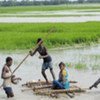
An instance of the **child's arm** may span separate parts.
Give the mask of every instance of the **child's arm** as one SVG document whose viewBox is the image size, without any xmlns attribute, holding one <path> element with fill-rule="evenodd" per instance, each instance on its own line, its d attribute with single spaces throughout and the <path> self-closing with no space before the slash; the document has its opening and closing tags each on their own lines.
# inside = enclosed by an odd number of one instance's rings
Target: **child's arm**
<svg viewBox="0 0 100 100">
<path fill-rule="evenodd" d="M 37 47 L 34 51 L 30 50 L 32 51 L 29 51 L 29 54 L 32 56 L 34 56 L 37 51 L 38 48 Z"/>
<path fill-rule="evenodd" d="M 9 71 L 5 66 L 2 70 L 2 75 L 0 76 L 4 79 L 7 79 L 11 77 L 11 74 L 9 74 Z"/>
<path fill-rule="evenodd" d="M 18 82 L 22 80 L 22 79 L 18 77 L 17 79 L 14 74 L 11 79 L 11 81 L 13 84 L 17 84 Z"/>
<path fill-rule="evenodd" d="M 44 47 L 46 54 L 45 56 L 39 56 L 40 60 L 41 59 L 48 57 L 49 55 L 47 51 L 46 47 Z"/>
<path fill-rule="evenodd" d="M 17 80 L 23 80 L 19 77 L 17 78 L 15 78 L 14 81 Z"/>
<path fill-rule="evenodd" d="M 65 78 L 67 74 L 67 73 L 64 69 L 62 72 L 62 81 L 65 82 L 66 82 L 66 78 Z"/>
<path fill-rule="evenodd" d="M 48 57 L 49 55 L 48 54 L 44 56 L 39 56 L 40 60 L 41 59 Z"/>
</svg>

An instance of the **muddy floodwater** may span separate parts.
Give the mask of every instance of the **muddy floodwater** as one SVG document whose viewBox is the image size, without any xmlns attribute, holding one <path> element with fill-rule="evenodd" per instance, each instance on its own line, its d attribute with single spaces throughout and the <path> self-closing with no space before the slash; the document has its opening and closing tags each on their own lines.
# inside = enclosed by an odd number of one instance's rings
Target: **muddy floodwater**
<svg viewBox="0 0 100 100">
<path fill-rule="evenodd" d="M 60 61 L 62 61 L 66 63 L 71 63 L 71 67 L 69 69 L 68 67 L 69 76 L 69 80 L 74 80 L 78 81 L 78 83 L 77 85 L 83 88 L 87 88 L 88 87 L 97 80 L 100 76 L 100 45 L 95 45 L 97 46 L 87 47 L 77 48 L 63 49 L 59 49 L 49 50 L 50 55 L 52 56 L 53 62 L 54 71 L 56 75 L 56 79 L 57 78 L 59 70 L 58 65 Z M 40 79 L 43 80 L 43 78 L 41 74 L 41 68 L 42 60 L 38 59 L 39 54 L 38 53 L 33 57 L 29 57 L 21 66 L 17 71 L 15 74 L 17 75 L 15 76 L 20 76 L 23 80 L 17 85 L 13 85 L 13 89 L 15 94 L 15 97 L 12 99 L 8 99 L 11 100 L 70 100 L 70 99 L 67 95 L 63 96 L 63 95 L 59 97 L 61 98 L 56 99 L 48 97 L 35 95 L 32 91 L 21 92 L 22 86 L 20 85 L 28 81 L 32 80 L 36 80 Z M 0 73 L 2 68 L 2 67 L 4 63 L 6 57 L 9 56 L 13 57 L 14 61 L 14 63 L 12 67 L 13 70 L 27 54 L 27 52 L 24 52 L 20 51 L 14 52 L 14 51 L 9 53 L 9 52 L 0 51 Z M 71 100 L 100 100 L 100 86 L 98 86 L 98 89 L 94 89 L 90 91 L 85 92 L 87 93 L 78 94 L 72 99 Z M 0 100 L 7 100 L 4 92 L 3 89 L 0 89 Z M 85 65 L 85 68 L 81 68 L 79 69 L 75 68 L 75 64 L 76 65 L 80 63 Z M 46 72 L 49 79 L 49 80 L 53 80 L 52 79 L 51 75 L 48 69 Z M 0 84 L 2 84 L 2 80 L 0 78 Z"/>
</svg>

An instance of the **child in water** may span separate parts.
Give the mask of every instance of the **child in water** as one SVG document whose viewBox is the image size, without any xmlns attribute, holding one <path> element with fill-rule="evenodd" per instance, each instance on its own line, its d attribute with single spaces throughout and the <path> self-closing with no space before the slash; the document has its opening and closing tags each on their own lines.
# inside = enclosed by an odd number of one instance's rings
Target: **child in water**
<svg viewBox="0 0 100 100">
<path fill-rule="evenodd" d="M 53 82 L 53 89 L 69 89 L 70 87 L 70 85 L 68 79 L 68 74 L 66 69 L 66 65 L 62 62 L 60 62 L 59 65 L 60 70 L 59 75 L 59 79 L 54 81 Z"/>
<path fill-rule="evenodd" d="M 12 75 L 11 67 L 13 60 L 11 57 L 7 57 L 6 59 L 6 63 L 3 68 L 2 71 L 1 77 L 3 80 L 3 85 L 2 85 L 5 92 L 7 96 L 7 98 L 15 97 L 14 96 L 14 94 L 12 88 L 12 83 L 15 84 L 17 84 L 18 80 L 21 80 L 21 78 L 16 78 L 15 75 Z"/>
</svg>

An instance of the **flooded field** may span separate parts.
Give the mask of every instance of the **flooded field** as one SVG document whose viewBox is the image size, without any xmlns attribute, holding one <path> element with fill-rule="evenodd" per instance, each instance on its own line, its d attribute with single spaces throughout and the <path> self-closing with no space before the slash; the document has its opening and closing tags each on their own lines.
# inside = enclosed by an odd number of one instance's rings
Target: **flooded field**
<svg viewBox="0 0 100 100">
<path fill-rule="evenodd" d="M 86 16 L 90 16 L 88 15 L 92 16 L 95 15 L 93 16 L 97 15 L 95 16 L 100 16 L 100 9 L 88 9 L 90 10 L 86 9 L 88 10 L 71 10 L 65 11 L 67 10 L 59 11 L 61 10 L 57 11 L 32 11 L 20 12 L 9 14 L 11 13 L 6 13 L 0 14 L 0 16 L 11 16 L 9 17 L 13 16 L 17 16 L 15 17 L 20 16 L 25 16 L 23 17 L 31 16 L 29 17 L 34 16 L 32 17 L 37 16 L 41 16 L 42 18 L 42 16 L 46 17 L 48 15 L 56 16 L 54 15 L 58 16 L 62 15 L 62 16 L 66 15 L 66 17 L 70 15 L 71 16 L 78 15 L 79 16 L 83 16 L 81 15 Z"/>
<path fill-rule="evenodd" d="M 77 85 L 83 88 L 87 88 L 88 87 L 96 81 L 100 76 L 100 45 L 95 45 L 97 46 L 88 47 L 76 48 L 64 49 L 60 48 L 62 49 L 49 50 L 50 53 L 53 59 L 54 71 L 56 75 L 56 79 L 57 78 L 59 70 L 58 65 L 60 61 L 62 61 L 66 63 L 71 64 L 71 66 L 72 67 L 68 68 L 69 74 L 69 78 L 70 80 L 74 80 L 78 81 L 78 83 Z M 21 77 L 23 79 L 16 87 L 14 84 L 13 89 L 15 93 L 15 97 L 12 99 L 10 100 L 40 100 L 61 100 L 70 100 L 70 98 L 65 95 L 66 96 L 62 96 L 58 99 L 49 98 L 44 96 L 38 96 L 34 95 L 32 91 L 22 92 L 21 91 L 22 88 L 21 85 L 22 84 L 28 81 L 32 80 L 36 80 L 40 79 L 43 80 L 43 78 L 41 74 L 41 68 L 42 60 L 38 59 L 38 52 L 34 57 L 30 57 L 23 63 L 21 67 L 17 70 L 16 75 Z M 13 57 L 14 61 L 14 63 L 12 67 L 13 70 L 20 62 L 25 56 L 28 53 L 26 52 L 19 51 L 10 53 L 9 52 L 5 52 L 1 51 L 0 54 L 0 72 L 1 70 L 3 65 L 6 57 L 9 56 Z M 84 94 L 76 95 L 75 98 L 71 99 L 72 100 L 99 100 L 100 98 L 100 87 L 97 88 L 99 89 L 93 89 L 92 91 L 88 91 L 88 92 Z M 0 91 L 0 100 L 6 100 L 6 97 L 4 92 L 2 88 Z M 49 80 L 52 80 L 51 75 L 48 69 L 46 72 L 48 76 Z M 2 80 L 0 80 L 0 84 L 2 84 Z M 78 64 L 80 64 L 80 67 L 77 67 Z M 81 67 L 81 65 L 86 65 L 83 67 Z"/>
<path fill-rule="evenodd" d="M 30 23 L 43 23 L 48 22 L 52 23 L 65 22 L 82 22 L 95 21 L 100 21 L 100 16 L 81 16 L 79 17 L 50 17 L 52 18 L 48 17 L 44 17 L 46 18 L 42 17 L 44 18 L 38 17 L 39 18 L 33 17 L 35 18 L 31 17 L 28 18 L 26 17 L 27 18 L 23 17 L 25 18 L 21 17 L 0 17 L 0 22 L 3 23 L 27 23 L 25 22 Z"/>
<path fill-rule="evenodd" d="M 22 12 L 10 13 L 1 13 L 0 16 L 0 22 L 3 23 L 26 23 L 24 22 L 31 23 L 41 23 L 48 22 L 52 23 L 65 22 L 81 22 L 96 21 L 100 21 L 100 9 L 78 9 L 76 10 L 66 10 L 50 11 L 26 11 Z"/>
</svg>

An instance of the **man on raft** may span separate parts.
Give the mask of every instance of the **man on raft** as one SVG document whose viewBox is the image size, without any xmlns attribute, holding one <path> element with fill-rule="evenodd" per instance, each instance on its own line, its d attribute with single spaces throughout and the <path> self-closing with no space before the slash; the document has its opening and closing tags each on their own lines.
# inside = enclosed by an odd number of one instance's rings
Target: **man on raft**
<svg viewBox="0 0 100 100">
<path fill-rule="evenodd" d="M 49 68 L 53 78 L 53 80 L 55 80 L 55 76 L 53 70 L 52 63 L 52 59 L 50 55 L 49 55 L 45 46 L 43 46 L 43 40 L 40 38 L 37 39 L 37 43 L 38 47 L 33 51 L 35 52 L 31 51 L 30 50 L 30 55 L 33 56 L 37 51 L 40 55 L 39 58 L 42 59 L 43 59 L 42 70 L 41 72 L 47 83 L 49 83 L 49 82 L 45 73 L 46 69 L 48 69 Z"/>
<path fill-rule="evenodd" d="M 60 62 L 59 65 L 60 70 L 59 75 L 59 79 L 58 80 L 54 80 L 53 83 L 53 89 L 69 89 L 70 88 L 70 84 L 68 80 L 68 74 L 66 69 L 66 65 L 62 62 Z"/>
<path fill-rule="evenodd" d="M 5 92 L 7 96 L 7 98 L 15 97 L 14 96 L 14 94 L 12 88 L 12 83 L 15 84 L 17 84 L 18 80 L 21 80 L 21 78 L 15 78 L 15 75 L 12 75 L 12 72 L 10 67 L 11 67 L 13 60 L 11 57 L 7 57 L 6 59 L 6 63 L 3 68 L 2 71 L 1 78 L 4 80 L 2 85 Z"/>
</svg>

